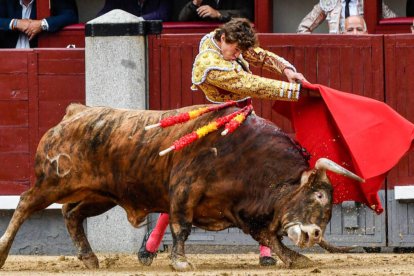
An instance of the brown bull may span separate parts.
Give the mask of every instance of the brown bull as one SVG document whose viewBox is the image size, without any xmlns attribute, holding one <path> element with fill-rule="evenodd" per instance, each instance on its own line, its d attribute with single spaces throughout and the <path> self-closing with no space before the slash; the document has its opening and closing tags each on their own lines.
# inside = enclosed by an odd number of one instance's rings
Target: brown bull
<svg viewBox="0 0 414 276">
<path fill-rule="evenodd" d="M 98 215 L 117 205 L 125 209 L 130 223 L 137 227 L 152 212 L 170 213 L 170 225 L 173 236 L 172 263 L 174 268 L 181 270 L 191 268 L 184 254 L 184 244 L 190 234 L 192 225 L 208 230 L 218 231 L 230 227 L 238 227 L 251 236 L 261 244 L 269 246 L 285 264 L 289 265 L 308 263 L 309 259 L 287 248 L 280 240 L 287 234 L 296 245 L 303 247 L 311 246 L 316 243 L 324 244 L 323 233 L 331 217 L 332 201 L 332 187 L 326 175 L 326 168 L 355 178 L 352 173 L 326 160 L 318 163 L 317 168 L 310 169 L 302 148 L 273 124 L 253 114 L 233 133 L 223 137 L 217 132 L 200 139 L 181 151 L 160 157 L 158 152 L 169 147 L 173 141 L 220 116 L 231 113 L 234 108 L 204 115 L 193 122 L 164 129 L 144 130 L 144 126 L 158 122 L 160 118 L 176 114 L 177 111 L 147 111 L 119 110 L 106 107 L 86 107 L 82 105 L 70 105 L 62 121 L 43 136 L 37 150 L 35 164 L 36 184 L 23 194 L 6 231 L 0 240 L 0 268 L 4 263 L 20 225 L 34 212 L 45 208 L 53 203 L 62 203 L 66 225 L 82 260 L 87 267 L 98 267 L 98 261 L 87 240 L 82 224 L 85 218 Z M 196 107 L 190 107 L 177 110 L 182 113 Z"/>
</svg>

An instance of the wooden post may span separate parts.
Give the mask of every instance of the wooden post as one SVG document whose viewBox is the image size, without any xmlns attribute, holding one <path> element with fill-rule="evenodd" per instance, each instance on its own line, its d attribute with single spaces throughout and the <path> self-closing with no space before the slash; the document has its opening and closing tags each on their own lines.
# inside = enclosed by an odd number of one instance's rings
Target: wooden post
<svg viewBox="0 0 414 276">
<path fill-rule="evenodd" d="M 255 8 L 254 6 L 255 12 L 254 17 L 255 27 L 258 32 L 263 33 L 269 33 L 273 31 L 273 1 L 271 0 L 255 0 Z"/>
<path fill-rule="evenodd" d="M 50 0 L 38 0 L 36 1 L 37 9 L 37 19 L 42 19 L 50 16 Z"/>
</svg>

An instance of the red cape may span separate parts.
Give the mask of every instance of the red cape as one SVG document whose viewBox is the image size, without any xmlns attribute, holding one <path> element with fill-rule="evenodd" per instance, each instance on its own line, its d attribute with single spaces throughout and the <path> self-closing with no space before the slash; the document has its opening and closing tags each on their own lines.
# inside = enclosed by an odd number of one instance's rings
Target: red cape
<svg viewBox="0 0 414 276">
<path fill-rule="evenodd" d="M 414 138 L 414 125 L 396 112 L 386 104 L 370 98 L 343 92 L 321 85 L 304 83 L 302 88 L 319 91 L 323 98 L 302 96 L 300 101 L 291 105 L 290 116 L 292 120 L 296 134 L 296 138 L 311 154 L 310 163 L 312 167 L 320 157 L 326 157 L 364 178 L 366 182 L 360 183 L 335 174 L 329 174 L 334 190 L 334 203 L 340 203 L 344 201 L 351 200 L 364 203 L 379 214 L 383 209 L 377 193 L 381 187 L 387 172 L 396 165 L 403 155 L 409 150 Z M 274 107 L 279 113 L 281 105 L 279 101 Z"/>
</svg>

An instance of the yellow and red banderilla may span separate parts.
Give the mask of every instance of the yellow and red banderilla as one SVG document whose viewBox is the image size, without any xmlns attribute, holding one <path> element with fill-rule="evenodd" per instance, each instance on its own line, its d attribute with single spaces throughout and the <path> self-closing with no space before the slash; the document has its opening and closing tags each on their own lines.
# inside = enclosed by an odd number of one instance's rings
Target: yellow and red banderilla
<svg viewBox="0 0 414 276">
<path fill-rule="evenodd" d="M 146 126 L 144 130 L 148 130 L 153 128 L 160 127 L 164 128 L 175 125 L 176 124 L 183 123 L 196 118 L 206 113 L 213 112 L 211 111 L 216 111 L 232 106 L 234 106 L 238 103 L 234 101 L 229 101 L 222 104 L 215 105 L 207 107 L 204 107 L 184 113 L 169 117 L 161 119 L 159 123 L 151 125 Z"/>
<path fill-rule="evenodd" d="M 221 133 L 223 136 L 236 130 L 247 117 L 253 110 L 253 106 L 250 104 L 241 109 L 230 114 L 219 118 L 212 122 L 184 136 L 173 142 L 173 145 L 166 149 L 160 152 L 159 155 L 162 156 L 172 151 L 177 151 L 185 147 L 204 136 L 214 131 L 218 130 L 221 126 L 225 125 L 225 130 Z"/>
</svg>

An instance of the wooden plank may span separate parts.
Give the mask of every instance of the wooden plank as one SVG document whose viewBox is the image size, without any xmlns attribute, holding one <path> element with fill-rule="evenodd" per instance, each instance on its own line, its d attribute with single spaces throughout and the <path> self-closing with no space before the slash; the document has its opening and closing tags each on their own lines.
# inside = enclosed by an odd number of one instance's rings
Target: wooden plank
<svg viewBox="0 0 414 276">
<path fill-rule="evenodd" d="M 35 182 L 34 163 L 35 158 L 35 154 L 37 147 L 39 139 L 38 132 L 39 125 L 38 114 L 39 110 L 38 101 L 38 92 L 39 88 L 38 77 L 38 52 L 33 52 L 28 55 L 28 72 L 29 94 L 29 100 L 28 104 L 29 114 L 29 160 L 28 164 L 30 169 L 29 173 L 30 177 L 30 185 L 34 186 Z"/>
<path fill-rule="evenodd" d="M 330 234 L 338 235 L 343 233 L 342 218 L 342 211 L 340 206 L 338 205 L 334 205 L 332 211 L 332 217 L 330 223 Z"/>
<path fill-rule="evenodd" d="M 364 79 L 364 65 L 362 61 L 362 58 L 361 51 L 364 47 L 354 47 L 352 50 L 352 64 L 353 70 L 351 80 L 352 78 L 352 92 L 355 94 L 360 95 L 364 95 L 363 87 Z"/>
<path fill-rule="evenodd" d="M 317 51 L 317 61 L 316 65 L 318 69 L 317 74 L 317 78 L 316 82 L 322 84 L 330 86 L 330 77 L 329 79 L 330 72 L 329 68 L 330 60 L 330 52 L 328 48 L 329 47 L 319 47 Z"/>
<path fill-rule="evenodd" d="M 161 68 L 161 106 L 160 104 L 161 110 L 166 110 L 171 109 L 170 103 L 171 103 L 170 99 L 170 95 L 171 91 L 169 91 L 170 87 L 169 82 L 170 84 L 170 77 L 169 66 L 163 66 Z M 162 46 L 161 49 L 161 60 L 164 61 L 170 61 L 170 58 L 169 47 L 166 47 Z M 166 62 L 166 64 L 164 65 L 167 65 L 171 62 Z"/>
<path fill-rule="evenodd" d="M 192 52 L 193 54 L 193 48 L 197 48 L 192 45 L 188 45 L 190 46 L 181 47 L 181 54 L 180 52 L 181 59 L 181 71 L 180 86 L 182 90 L 182 96 L 181 94 L 182 101 L 182 105 L 184 106 L 188 106 L 193 104 L 193 94 L 191 88 L 192 83 L 191 80 L 192 69 L 194 58 Z"/>
<path fill-rule="evenodd" d="M 27 190 L 29 187 L 29 180 L 25 181 L 1 181 L 0 179 L 0 187 L 1 195 L 19 195 L 23 192 Z"/>
<path fill-rule="evenodd" d="M 354 73 L 353 68 L 354 61 L 353 56 L 353 48 L 349 46 L 345 46 L 341 48 L 341 55 L 340 59 L 341 63 L 340 67 L 341 73 L 340 71 L 341 76 L 343 76 L 341 79 L 341 84 L 340 89 L 345 92 L 353 92 L 353 88 L 352 77 Z"/>
<path fill-rule="evenodd" d="M 149 52 L 149 107 L 147 108 L 151 109 L 160 110 L 161 108 L 160 102 L 161 100 L 161 72 L 160 43 L 161 39 L 157 36 L 151 36 L 148 38 Z"/>
<path fill-rule="evenodd" d="M 181 66 L 181 47 L 171 47 L 169 50 L 170 57 L 174 57 L 175 62 L 170 62 L 164 66 L 169 67 L 170 81 L 168 89 L 168 92 L 170 100 L 169 106 L 172 110 L 178 108 L 182 106 L 182 93 L 181 80 L 180 76 L 182 75 Z"/>
<path fill-rule="evenodd" d="M 30 173 L 29 172 L 29 153 L 0 153 L 0 162 L 1 166 L 0 173 L 0 181 L 28 181 Z"/>
<path fill-rule="evenodd" d="M 194 104 L 201 104 L 208 103 L 208 101 L 205 96 L 203 92 L 201 90 L 197 90 L 195 91 L 191 90 L 192 97 L 193 103 Z M 192 55 L 194 60 L 197 55 L 199 51 L 198 52 L 198 47 L 193 47 Z M 190 77 L 191 79 L 191 74 Z"/>
<path fill-rule="evenodd" d="M 399 227 L 399 232 L 400 236 L 402 235 L 406 235 L 409 233 L 408 228 L 408 220 L 409 216 L 408 209 L 408 204 L 400 204 L 397 202 L 398 209 L 397 210 L 397 216 L 396 220 L 397 224 Z"/>
<path fill-rule="evenodd" d="M 59 101 L 40 101 L 38 105 L 39 109 L 39 114 L 38 112 L 39 119 L 38 124 L 39 128 L 43 128 L 48 129 L 54 126 L 61 121 L 65 113 L 66 107 L 73 101 L 69 100 L 63 100 Z"/>
<path fill-rule="evenodd" d="M 0 74 L 4 73 L 8 74 L 12 74 L 27 73 L 27 53 L 31 52 L 33 50 L 20 50 L 12 49 L 14 50 L 8 49 L 2 49 L 0 52 L 0 61 L 1 59 L 0 68 Z"/>
<path fill-rule="evenodd" d="M 37 0 L 37 17 L 40 18 L 46 18 L 50 16 L 50 0 Z"/>
<path fill-rule="evenodd" d="M 337 89 L 340 89 L 341 79 L 341 75 L 340 66 L 341 62 L 337 62 L 334 57 L 341 57 L 341 51 L 339 47 L 335 47 L 330 49 L 330 53 L 331 61 L 329 65 L 330 77 L 330 87 Z"/>
<path fill-rule="evenodd" d="M 23 74 L 19 73 L 20 74 L 0 74 L 0 100 L 28 100 L 28 91 L 27 74 Z"/>
<path fill-rule="evenodd" d="M 305 50 L 305 62 L 303 74 L 308 81 L 312 83 L 317 83 L 317 68 L 318 70 L 317 61 L 317 47 L 306 47 Z"/>
<path fill-rule="evenodd" d="M 410 203 L 411 204 L 407 204 L 407 212 L 408 216 L 407 218 L 408 234 L 410 235 L 414 235 L 414 204 Z"/>
<path fill-rule="evenodd" d="M 28 127 L 29 122 L 28 121 L 28 105 L 27 101 L 0 101 L 0 126 L 7 126 L 24 127 Z"/>
<path fill-rule="evenodd" d="M 41 74 L 85 74 L 85 65 L 84 50 L 78 49 L 58 49 L 60 50 L 52 49 L 40 49 L 35 51 L 38 53 L 38 73 Z"/>
<path fill-rule="evenodd" d="M 377 100 L 384 101 L 385 92 L 384 89 L 384 80 L 385 76 L 389 73 L 389 68 L 385 72 L 384 65 L 384 55 L 383 36 L 376 36 L 371 38 L 372 48 L 372 54 L 371 52 L 372 60 L 372 65 L 370 69 L 369 69 L 372 73 L 372 86 L 373 90 L 370 96 Z"/>
<path fill-rule="evenodd" d="M 271 0 L 255 0 L 255 4 L 254 11 L 255 12 L 254 17 L 255 27 L 258 32 L 266 33 L 268 32 L 272 32 L 273 27 L 273 1 Z"/>
<path fill-rule="evenodd" d="M 38 77 L 39 87 L 39 101 L 56 101 L 56 102 L 61 100 L 66 103 L 72 101 L 72 102 L 85 103 L 85 78 L 84 74 L 81 75 L 41 75 Z"/>
<path fill-rule="evenodd" d="M 29 153 L 29 144 L 28 127 L 17 127 L 19 128 L 11 127 L 0 127 L 0 153 Z"/>
</svg>

